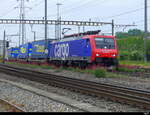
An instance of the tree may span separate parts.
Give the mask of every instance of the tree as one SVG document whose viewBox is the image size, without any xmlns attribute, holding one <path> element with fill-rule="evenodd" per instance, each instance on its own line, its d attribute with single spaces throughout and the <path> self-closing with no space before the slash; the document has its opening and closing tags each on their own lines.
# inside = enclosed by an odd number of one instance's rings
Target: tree
<svg viewBox="0 0 150 115">
<path fill-rule="evenodd" d="M 131 36 L 140 36 L 144 33 L 140 30 L 138 29 L 131 29 L 128 31 L 128 35 Z"/>
</svg>

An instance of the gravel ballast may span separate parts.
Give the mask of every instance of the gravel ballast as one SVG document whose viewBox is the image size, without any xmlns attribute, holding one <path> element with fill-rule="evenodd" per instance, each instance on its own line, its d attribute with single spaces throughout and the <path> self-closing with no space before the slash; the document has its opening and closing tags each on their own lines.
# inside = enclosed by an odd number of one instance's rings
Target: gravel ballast
<svg viewBox="0 0 150 115">
<path fill-rule="evenodd" d="M 28 91 L 24 90 L 21 89 L 10 84 L 2 82 L 0 82 L 0 98 L 4 99 L 24 109 L 24 111 L 29 112 L 78 112 L 80 111 L 81 113 L 81 110 L 78 110 L 70 107 L 64 104 L 56 102 L 45 97 L 40 96 Z"/>
</svg>

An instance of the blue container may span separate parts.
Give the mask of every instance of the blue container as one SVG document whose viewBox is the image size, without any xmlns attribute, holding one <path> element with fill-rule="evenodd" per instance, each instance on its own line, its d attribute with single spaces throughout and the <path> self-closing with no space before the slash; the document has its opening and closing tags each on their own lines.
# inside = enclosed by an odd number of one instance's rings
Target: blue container
<svg viewBox="0 0 150 115">
<path fill-rule="evenodd" d="M 32 44 L 30 43 L 26 43 L 28 44 L 21 45 L 19 48 L 19 53 L 18 58 L 21 59 L 27 59 L 31 57 L 32 51 Z"/>
<path fill-rule="evenodd" d="M 39 41 L 32 42 L 32 51 L 31 58 L 34 59 L 44 59 L 48 58 L 49 53 L 48 50 L 50 46 L 50 44 L 52 40 L 47 40 L 47 44 L 45 40 L 41 40 Z"/>
<path fill-rule="evenodd" d="M 81 39 L 79 40 L 75 40 L 63 42 L 58 42 L 51 44 L 50 53 L 49 58 L 50 56 L 50 60 L 82 60 L 86 58 L 91 56 L 92 55 L 91 52 L 91 48 L 90 41 L 87 39 Z"/>
<path fill-rule="evenodd" d="M 19 48 L 15 47 L 17 48 L 12 48 L 8 49 L 8 58 L 11 59 L 17 59 L 19 52 Z"/>
</svg>

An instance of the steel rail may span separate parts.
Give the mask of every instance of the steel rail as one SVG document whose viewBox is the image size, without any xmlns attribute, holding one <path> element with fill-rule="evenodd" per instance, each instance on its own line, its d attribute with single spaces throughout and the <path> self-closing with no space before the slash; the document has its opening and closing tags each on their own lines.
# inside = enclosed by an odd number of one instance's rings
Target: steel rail
<svg viewBox="0 0 150 115">
<path fill-rule="evenodd" d="M 88 82 L 84 80 L 79 79 L 81 80 L 79 81 L 78 79 L 70 78 L 67 77 L 54 75 L 46 73 L 42 73 L 34 70 L 21 68 L 19 67 L 17 70 L 25 71 L 30 70 L 27 72 L 31 71 L 29 72 L 35 73 L 35 72 L 39 74 L 40 76 L 40 74 L 44 75 L 48 75 L 47 78 L 47 79 L 51 79 L 50 78 L 49 76 L 53 76 L 53 79 L 57 79 L 58 77 L 58 80 L 62 80 L 70 82 L 73 81 L 76 83 L 79 83 L 77 82 L 81 83 L 81 82 L 85 84 L 87 84 L 88 87 L 89 84 L 92 85 L 93 88 L 101 87 L 108 88 L 108 89 L 111 88 L 111 90 L 120 91 L 126 93 L 130 91 L 130 93 L 132 93 L 139 96 L 144 96 L 148 98 L 150 98 L 150 91 L 139 90 L 137 89 L 126 87 L 121 86 L 113 85 L 106 83 L 101 83 L 91 82 L 93 81 Z M 16 69 L 16 68 L 16 67 L 8 65 L 6 65 L 4 66 L 10 67 Z"/>
<path fill-rule="evenodd" d="M 123 103 L 132 104 L 130 105 L 135 105 L 142 108 L 150 109 L 150 92 L 146 91 L 129 88 L 117 86 L 112 85 L 108 84 L 104 84 L 87 81 L 76 79 L 66 77 L 62 76 L 58 76 L 46 73 L 40 72 L 38 72 L 34 70 L 25 69 L 13 67 L 11 67 L 7 65 L 0 65 L 0 71 L 7 73 L 7 74 L 16 75 L 20 77 L 22 76 L 29 79 L 39 81 L 45 82 L 58 87 L 63 87 L 69 89 L 73 89 L 71 90 L 77 91 L 91 95 L 93 95 L 101 97 L 105 97 L 109 99 L 117 101 Z"/>
<path fill-rule="evenodd" d="M 25 112 L 23 109 L 14 104 L 13 104 L 6 100 L 0 98 L 0 104 L 5 105 L 3 106 L 8 106 L 3 108 L 7 109 L 8 112 Z"/>
</svg>

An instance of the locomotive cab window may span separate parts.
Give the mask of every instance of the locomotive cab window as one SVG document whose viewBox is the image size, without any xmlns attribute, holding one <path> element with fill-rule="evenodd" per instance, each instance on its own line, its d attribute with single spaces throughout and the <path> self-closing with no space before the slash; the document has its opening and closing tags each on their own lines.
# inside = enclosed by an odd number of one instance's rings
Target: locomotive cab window
<svg viewBox="0 0 150 115">
<path fill-rule="evenodd" d="M 115 43 L 114 39 L 110 38 L 95 38 L 96 48 L 99 49 L 115 49 Z"/>
</svg>

